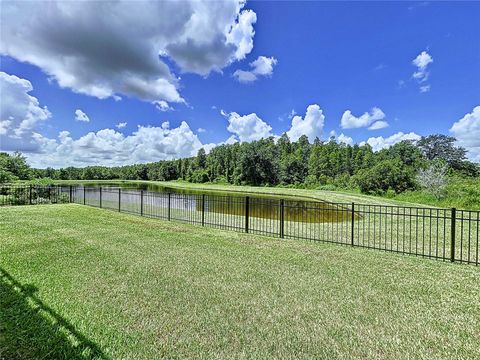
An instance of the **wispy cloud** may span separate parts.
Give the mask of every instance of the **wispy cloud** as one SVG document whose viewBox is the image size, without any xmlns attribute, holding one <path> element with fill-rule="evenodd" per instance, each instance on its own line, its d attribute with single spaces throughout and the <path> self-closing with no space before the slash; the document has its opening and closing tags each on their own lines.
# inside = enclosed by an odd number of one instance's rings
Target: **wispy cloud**
<svg viewBox="0 0 480 360">
<path fill-rule="evenodd" d="M 429 64 L 433 63 L 433 57 L 426 51 L 422 51 L 413 61 L 412 59 L 412 64 L 417 67 L 417 71 L 414 72 L 412 76 L 419 84 L 424 84 L 420 86 L 420 92 L 424 93 L 430 91 L 430 85 L 425 83 L 428 79 L 430 74 L 428 70 Z"/>
</svg>

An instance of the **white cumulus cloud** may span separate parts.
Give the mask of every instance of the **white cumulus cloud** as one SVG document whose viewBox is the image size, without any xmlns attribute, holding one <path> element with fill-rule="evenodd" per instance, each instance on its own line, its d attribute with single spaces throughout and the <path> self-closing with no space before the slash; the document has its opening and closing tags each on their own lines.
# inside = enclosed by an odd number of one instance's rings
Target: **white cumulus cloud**
<svg viewBox="0 0 480 360">
<path fill-rule="evenodd" d="M 388 123 L 384 120 L 386 116 L 384 112 L 378 107 L 373 107 L 370 112 L 366 112 L 362 115 L 358 117 L 354 116 L 350 110 L 346 110 L 342 116 L 341 121 L 341 128 L 346 129 L 367 127 L 371 130 L 374 130 L 384 128 L 388 126 Z M 380 124 L 376 124 L 377 121 Z"/>
<path fill-rule="evenodd" d="M 287 132 L 287 134 L 291 141 L 297 141 L 302 135 L 306 135 L 311 143 L 317 137 L 321 137 L 324 125 L 325 117 L 321 108 L 316 104 L 308 105 L 304 118 L 298 115 L 296 115 L 292 118 L 291 127 Z"/>
<path fill-rule="evenodd" d="M 170 70 L 169 63 L 174 62 L 182 72 L 188 72 L 206 76 L 212 71 L 218 71 L 235 61 L 243 59 L 253 48 L 255 12 L 243 9 L 246 2 L 241 0 L 211 1 L 146 1 L 114 1 L 94 2 L 88 1 L 10 2 L 2 3 L 1 21 L 2 27 L 2 40 L 0 44 L 0 54 L 10 56 L 20 61 L 38 66 L 62 87 L 102 99 L 110 97 L 117 99 L 124 95 L 155 103 L 162 101 L 169 103 L 180 103 L 185 102 L 179 92 L 179 78 Z M 165 108 L 160 102 L 160 109 Z"/>
<path fill-rule="evenodd" d="M 13 75 L 8 74 L 0 71 L 0 149 L 6 151 L 26 151 L 38 151 L 38 145 L 34 138 L 34 130 L 43 122 L 51 117 L 51 113 L 46 106 L 41 106 L 37 98 L 29 94 L 33 89 L 31 82 Z"/>
<path fill-rule="evenodd" d="M 421 136 L 413 132 L 408 133 L 406 134 L 402 132 L 397 133 L 385 138 L 381 136 L 379 137 L 371 137 L 366 141 L 360 143 L 360 145 L 369 144 L 374 151 L 378 151 L 382 149 L 387 148 L 399 142 L 406 140 L 420 140 Z"/>
<path fill-rule="evenodd" d="M 272 136 L 271 132 L 272 128 L 270 125 L 265 122 L 254 113 L 242 116 L 235 112 L 231 112 L 228 116 L 228 120 L 229 124 L 227 128 L 228 131 L 236 135 L 240 141 L 244 142 L 244 141 L 248 142 L 251 141 L 258 140 Z"/>
<path fill-rule="evenodd" d="M 347 145 L 353 145 L 353 141 L 352 137 L 347 136 L 342 133 L 337 137 L 338 141 Z"/>
<path fill-rule="evenodd" d="M 367 128 L 370 130 L 377 130 L 385 128 L 389 126 L 388 122 L 386 121 L 380 120 L 375 122 Z"/>
<path fill-rule="evenodd" d="M 76 139 L 72 138 L 68 131 L 60 132 L 57 139 L 49 139 L 37 134 L 36 142 L 40 144 L 41 153 L 26 153 L 27 158 L 33 166 L 43 168 L 49 166 L 59 167 L 70 166 L 107 165 L 112 166 L 138 163 L 142 163 L 174 158 L 194 156 L 203 145 L 198 138 L 192 131 L 186 122 L 182 122 L 177 128 L 170 128 L 169 123 L 163 123 L 161 127 L 141 126 L 132 134 L 127 136 L 112 129 L 105 129 L 95 132 L 90 132 Z"/>
<path fill-rule="evenodd" d="M 117 124 L 116 127 L 116 128 L 121 129 L 126 127 L 127 126 L 127 122 L 121 122 Z"/>
<path fill-rule="evenodd" d="M 233 75 L 239 82 L 248 83 L 257 80 L 259 76 L 271 76 L 273 73 L 273 68 L 277 63 L 277 59 L 271 57 L 259 56 L 257 59 L 249 64 L 251 68 L 250 70 L 236 70 Z"/>
<path fill-rule="evenodd" d="M 454 123 L 450 130 L 450 131 L 457 140 L 457 145 L 464 147 L 468 151 L 467 156 L 473 161 L 480 162 L 480 106 L 476 106 L 471 113 L 467 113 L 463 118 Z"/>
<path fill-rule="evenodd" d="M 352 137 L 346 136 L 346 135 L 342 133 L 339 135 L 338 136 L 335 130 L 331 130 L 333 131 L 330 131 L 329 136 L 330 139 L 335 138 L 333 139 L 339 142 L 339 143 L 343 143 L 347 145 L 353 145 L 354 142 Z"/>
<path fill-rule="evenodd" d="M 77 109 L 75 112 L 75 119 L 76 121 L 85 122 L 89 122 L 90 120 L 86 113 L 81 110 L 82 109 Z"/>
</svg>

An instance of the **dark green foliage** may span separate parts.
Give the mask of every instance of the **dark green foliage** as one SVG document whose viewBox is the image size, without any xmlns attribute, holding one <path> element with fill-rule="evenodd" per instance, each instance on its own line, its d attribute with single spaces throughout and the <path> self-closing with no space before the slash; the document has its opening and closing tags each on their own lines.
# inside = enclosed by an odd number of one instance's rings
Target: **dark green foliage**
<svg viewBox="0 0 480 360">
<path fill-rule="evenodd" d="M 414 177 L 411 170 L 407 169 L 405 165 L 398 159 L 391 160 L 383 160 L 370 169 L 361 169 L 355 177 L 355 180 L 362 192 L 369 194 L 384 194 L 390 189 L 396 193 L 400 193 L 406 190 L 415 188 Z"/>
<path fill-rule="evenodd" d="M 192 182 L 197 183 L 205 183 L 209 181 L 208 172 L 204 169 L 197 169 L 193 171 L 193 172 L 190 176 L 189 180 Z"/>
<path fill-rule="evenodd" d="M 440 134 L 435 134 L 421 138 L 417 143 L 418 148 L 420 149 L 427 160 L 442 160 L 454 167 L 466 159 L 466 150 L 460 147 L 456 147 L 454 144 L 456 140 L 455 138 Z"/>
<path fill-rule="evenodd" d="M 16 152 L 12 155 L 5 153 L 0 153 L 0 183 L 4 183 L 17 180 L 28 180 L 32 178 L 32 171 L 26 161 L 25 157 L 20 153 Z"/>
<path fill-rule="evenodd" d="M 197 168 L 202 169 L 204 169 L 205 168 L 207 159 L 205 150 L 202 148 L 198 151 L 196 159 L 196 164 Z"/>
<path fill-rule="evenodd" d="M 413 141 L 405 140 L 396 144 L 385 150 L 386 156 L 388 158 L 397 158 L 401 160 L 404 165 L 409 166 L 417 167 L 422 165 L 425 161 L 424 157 L 422 156 L 422 152 L 420 148 L 415 145 Z"/>
<path fill-rule="evenodd" d="M 448 164 L 448 177 L 456 176 L 474 178 L 480 175 L 480 165 L 465 160 L 465 150 L 455 146 L 455 139 L 444 135 L 432 135 L 422 138 L 418 141 L 403 141 L 375 153 L 369 144 L 352 146 L 338 142 L 333 138 L 325 142 L 316 138 L 313 144 L 309 143 L 307 136 L 303 136 L 293 143 L 286 134 L 275 140 L 271 138 L 256 141 L 217 146 L 208 153 L 203 149 L 199 150 L 196 157 L 117 167 L 91 166 L 83 168 L 46 169 L 30 171 L 26 165 L 23 157 L 19 154 L 12 155 L 0 154 L 0 180 L 7 181 L 26 178 L 33 173 L 33 177 L 67 180 L 108 180 L 112 179 L 169 181 L 174 180 L 183 180 L 198 183 L 208 182 L 243 185 L 270 186 L 279 185 L 289 187 L 316 189 L 358 189 L 365 193 L 386 194 L 390 189 L 390 194 L 416 189 L 415 180 L 418 171 L 429 167 L 432 162 L 441 161 Z"/>
<path fill-rule="evenodd" d="M 279 183 L 278 172 L 278 150 L 272 138 L 247 143 L 241 144 L 241 150 L 238 157 L 234 171 L 234 184 L 257 185 L 275 185 Z"/>
</svg>

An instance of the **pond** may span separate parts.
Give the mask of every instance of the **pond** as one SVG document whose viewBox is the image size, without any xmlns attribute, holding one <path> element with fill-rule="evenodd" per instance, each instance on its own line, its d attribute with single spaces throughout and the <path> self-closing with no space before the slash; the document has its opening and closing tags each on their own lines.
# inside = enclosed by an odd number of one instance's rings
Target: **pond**
<svg viewBox="0 0 480 360">
<path fill-rule="evenodd" d="M 206 212 L 237 216 L 244 216 L 247 210 L 246 200 L 248 196 L 248 216 L 254 218 L 275 220 L 281 218 L 283 206 L 283 216 L 285 221 L 309 223 L 342 222 L 351 220 L 351 211 L 347 204 L 341 205 L 318 200 L 305 200 L 281 195 L 269 194 L 245 193 L 233 191 L 225 192 L 214 190 L 204 190 L 188 189 L 164 186 L 160 184 L 123 182 L 88 182 L 84 185 L 91 190 L 86 191 L 87 202 L 98 200 L 99 187 L 103 189 L 104 202 L 110 199 L 114 202 L 113 198 L 119 199 L 115 189 L 122 188 L 121 198 L 122 206 L 138 206 L 140 202 L 140 190 L 144 190 L 144 194 L 148 199 L 148 206 L 163 208 L 170 206 L 172 210 L 183 211 L 194 211 L 201 212 L 203 207 Z M 167 194 L 171 194 L 170 204 L 167 203 Z M 76 182 L 75 186 L 84 186 Z M 154 196 L 162 194 L 166 196 Z"/>
</svg>

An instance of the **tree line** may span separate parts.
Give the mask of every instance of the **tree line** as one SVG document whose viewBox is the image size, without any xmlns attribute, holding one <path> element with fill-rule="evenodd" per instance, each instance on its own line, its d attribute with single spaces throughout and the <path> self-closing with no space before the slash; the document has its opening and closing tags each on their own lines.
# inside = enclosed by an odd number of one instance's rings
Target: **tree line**
<svg viewBox="0 0 480 360">
<path fill-rule="evenodd" d="M 0 182 L 38 178 L 46 178 L 54 180 L 152 180 L 161 181 L 182 180 L 198 183 L 209 182 L 242 185 L 267 186 L 284 186 L 331 189 L 358 189 L 364 193 L 380 194 L 390 191 L 397 193 L 415 189 L 420 186 L 418 179 L 418 170 L 441 166 L 447 169 L 447 173 L 468 177 L 478 177 L 480 173 L 480 165 L 466 160 L 466 150 L 455 145 L 456 138 L 437 134 L 424 137 L 417 141 L 402 141 L 386 149 L 374 152 L 370 145 L 348 145 L 331 138 L 326 142 L 316 138 L 312 145 L 305 135 L 293 143 L 285 133 L 277 141 L 272 137 L 256 141 L 216 146 L 207 154 L 204 149 L 200 149 L 196 157 L 160 161 L 151 163 L 112 167 L 99 166 L 77 167 L 34 169 L 30 168 L 21 154 L 0 153 Z M 424 172 L 422 176 L 431 173 L 435 176 L 436 172 Z"/>
</svg>

